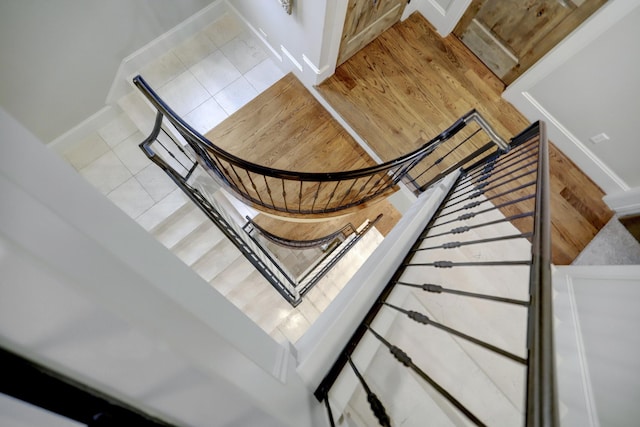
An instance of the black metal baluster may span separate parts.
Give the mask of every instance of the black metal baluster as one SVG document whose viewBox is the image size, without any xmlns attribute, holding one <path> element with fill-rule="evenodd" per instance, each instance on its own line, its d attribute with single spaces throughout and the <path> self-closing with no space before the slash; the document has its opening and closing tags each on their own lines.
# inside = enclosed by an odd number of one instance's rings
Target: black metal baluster
<svg viewBox="0 0 640 427">
<path fill-rule="evenodd" d="M 281 178 L 282 188 L 282 195 L 285 208 L 285 210 L 286 212 L 290 212 L 287 202 L 287 195 L 285 187 L 285 180 Z"/>
<path fill-rule="evenodd" d="M 414 321 L 428 326 L 429 325 L 466 340 L 486 349 L 519 363 L 526 365 L 527 361 L 523 358 L 512 353 L 490 344 L 450 327 L 444 325 L 438 322 L 432 320 L 427 316 L 417 311 L 407 310 L 389 303 L 385 302 L 385 305 L 398 311 L 404 314 L 409 318 Z"/>
<path fill-rule="evenodd" d="M 298 181 L 300 182 L 299 189 L 299 194 L 298 209 L 298 213 L 301 213 L 302 211 L 301 207 L 302 205 L 303 184 L 303 181 Z"/>
<path fill-rule="evenodd" d="M 466 170 L 463 179 L 460 184 L 466 184 L 483 180 L 488 176 L 503 171 L 525 159 L 537 156 L 537 145 L 533 145 L 526 149 L 515 149 L 507 154 L 503 154 L 496 157 L 491 161 L 483 165 L 481 164 Z"/>
<path fill-rule="evenodd" d="M 273 199 L 272 195 L 272 191 L 268 183 L 265 175 L 262 175 L 269 198 L 271 200 L 271 204 L 274 209 L 276 206 Z"/>
<path fill-rule="evenodd" d="M 432 225 L 430 228 L 433 229 L 433 228 L 453 223 L 458 221 L 467 220 L 481 215 L 482 214 L 501 209 L 501 208 L 520 203 L 521 202 L 535 198 L 535 194 L 531 194 L 514 200 L 508 201 L 497 205 L 493 205 L 492 207 L 477 211 L 465 213 L 453 219 Z M 449 213 L 441 215 L 436 219 L 440 219 L 445 216 L 451 215 L 453 213 Z"/>
<path fill-rule="evenodd" d="M 418 179 L 427 172 L 439 164 L 446 158 L 461 146 L 470 140 L 474 136 L 479 133 L 483 129 L 479 128 L 470 135 L 464 139 L 439 158 L 434 161 L 430 166 L 413 179 L 413 181 Z"/>
<path fill-rule="evenodd" d="M 487 238 L 468 241 L 457 241 L 447 242 L 440 245 L 421 248 L 415 249 L 411 252 L 417 252 L 440 249 L 451 249 L 472 245 L 502 241 L 514 239 L 526 238 L 531 237 L 532 233 L 528 232 L 529 233 L 524 233 Z"/>
<path fill-rule="evenodd" d="M 345 200 L 349 194 L 352 190 L 359 178 L 354 178 L 356 179 L 352 179 L 352 183 L 348 190 L 345 193 L 342 199 L 340 200 L 339 205 L 341 205 L 342 206 Z"/>
<path fill-rule="evenodd" d="M 318 181 L 318 183 L 315 195 L 314 194 L 313 202 L 311 208 L 311 212 L 314 212 L 315 205 L 317 201 L 322 183 L 321 181 Z"/>
<path fill-rule="evenodd" d="M 442 212 L 441 216 L 447 215 L 456 212 L 473 208 L 483 203 L 496 199 L 523 189 L 529 187 L 535 186 L 535 181 L 531 181 L 524 184 L 518 186 L 512 189 L 509 189 L 503 192 L 486 198 L 482 201 L 475 201 L 461 207 L 455 210 L 447 212 Z M 460 201 L 448 206 L 443 207 L 448 208 L 455 205 L 459 204 L 467 200 L 471 199 L 469 198 Z"/>
<path fill-rule="evenodd" d="M 535 169 L 513 176 L 509 175 L 509 179 L 502 181 L 493 186 L 489 187 L 489 183 L 487 182 L 478 185 L 474 188 L 469 190 L 449 199 L 448 202 L 463 197 L 468 194 L 470 194 L 470 198 L 475 198 L 486 192 L 502 187 L 504 185 L 526 176 L 537 173 Z"/>
<path fill-rule="evenodd" d="M 485 227 L 487 226 L 505 222 L 509 222 L 518 219 L 529 217 L 533 217 L 533 212 L 527 212 L 519 214 L 480 224 L 468 225 L 454 228 L 446 232 L 424 236 L 421 236 L 421 239 L 424 240 L 431 238 L 452 234 L 460 234 L 476 228 Z"/>
<path fill-rule="evenodd" d="M 375 393 L 373 393 L 366 382 L 363 377 L 358 370 L 350 357 L 348 357 L 348 362 L 359 381 L 365 391 L 367 395 L 367 400 L 373 413 L 378 420 L 381 426 L 386 427 L 391 427 L 390 419 L 382 403 Z"/>
<path fill-rule="evenodd" d="M 507 168 L 500 170 L 495 169 L 489 174 L 483 175 L 475 181 L 468 183 L 464 185 L 459 185 L 456 190 L 453 194 L 457 194 L 458 192 L 474 185 L 477 183 L 485 182 L 492 183 L 502 178 L 516 170 L 523 168 L 530 166 L 536 167 L 535 166 L 537 163 L 537 152 L 530 156 L 522 159 L 509 166 L 514 167 L 521 163 L 533 158 L 534 159 L 522 166 L 518 166 L 515 170 Z M 497 174 L 504 173 L 501 175 Z"/>
<path fill-rule="evenodd" d="M 263 201 L 259 191 L 251 176 L 250 172 L 248 170 L 244 169 L 244 170 L 248 177 L 251 185 L 254 191 L 258 198 L 261 205 L 264 206 L 266 206 L 265 205 L 264 201 Z"/>
<path fill-rule="evenodd" d="M 338 187 L 342 181 L 336 181 L 336 184 L 331 193 L 323 210 L 323 212 L 327 211 L 328 208 L 331 201 L 335 195 Z"/>
<path fill-rule="evenodd" d="M 399 281 L 395 281 L 396 284 L 409 287 L 422 289 L 422 290 L 433 293 L 447 293 L 462 296 L 477 298 L 523 306 L 529 306 L 529 302 L 515 299 L 507 298 L 484 294 L 480 294 L 476 293 L 447 288 L 440 285 L 432 284 L 416 284 Z"/>
<path fill-rule="evenodd" d="M 466 416 L 471 421 L 478 426 L 485 426 L 485 424 L 445 389 L 436 382 L 420 368 L 414 364 L 411 358 L 400 348 L 391 344 L 384 338 L 369 326 L 367 326 L 368 330 L 381 342 L 389 349 L 392 354 L 400 363 L 409 368 L 417 374 L 428 383 L 439 393 Z"/>
<path fill-rule="evenodd" d="M 335 427 L 335 423 L 334 419 L 329 400 L 328 395 L 324 400 L 325 405 L 327 412 L 328 418 L 330 423 L 330 427 Z"/>
</svg>

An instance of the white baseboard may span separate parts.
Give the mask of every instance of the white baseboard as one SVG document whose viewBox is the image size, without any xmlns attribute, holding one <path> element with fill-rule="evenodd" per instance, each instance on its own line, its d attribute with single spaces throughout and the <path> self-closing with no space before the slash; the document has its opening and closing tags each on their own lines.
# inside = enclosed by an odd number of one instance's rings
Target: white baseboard
<svg viewBox="0 0 640 427">
<path fill-rule="evenodd" d="M 66 132 L 47 144 L 48 147 L 61 154 L 86 138 L 92 133 L 104 126 L 119 115 L 123 111 L 116 105 L 107 105 L 100 110 Z"/>
<path fill-rule="evenodd" d="M 243 24 L 262 42 L 263 46 L 267 48 L 271 55 L 281 63 L 283 62 L 283 58 L 278 49 L 271 45 L 260 31 L 256 28 L 227 0 L 225 0 L 225 4 L 230 11 L 234 13 L 237 18 L 240 19 Z"/>
<path fill-rule="evenodd" d="M 227 2 L 222 0 L 217 0 L 162 35 L 152 41 L 124 59 L 120 65 L 113 83 L 107 96 L 106 105 L 112 105 L 117 104 L 118 100 L 130 92 L 133 88 L 130 78 L 134 73 L 150 63 L 164 53 L 184 42 L 211 23 L 218 17 L 228 10 Z"/>
<path fill-rule="evenodd" d="M 606 195 L 603 199 L 608 206 L 619 216 L 635 215 L 640 214 L 640 187 L 636 187 L 627 190 L 627 191 Z"/>
<path fill-rule="evenodd" d="M 529 121 L 543 120 L 547 125 L 547 131 L 549 139 L 600 187 L 606 194 L 629 190 L 629 185 L 614 172 L 594 154 L 554 116 L 547 110 L 527 91 L 519 92 L 507 91 L 502 96 L 513 104 Z"/>
</svg>

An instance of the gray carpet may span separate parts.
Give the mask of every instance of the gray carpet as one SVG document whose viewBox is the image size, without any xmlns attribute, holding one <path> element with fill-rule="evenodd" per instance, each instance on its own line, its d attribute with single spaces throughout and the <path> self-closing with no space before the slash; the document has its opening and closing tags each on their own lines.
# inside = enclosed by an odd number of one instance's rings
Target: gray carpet
<svg viewBox="0 0 640 427">
<path fill-rule="evenodd" d="M 606 224 L 574 261 L 571 265 L 633 265 L 640 264 L 640 244 L 615 217 Z"/>
</svg>

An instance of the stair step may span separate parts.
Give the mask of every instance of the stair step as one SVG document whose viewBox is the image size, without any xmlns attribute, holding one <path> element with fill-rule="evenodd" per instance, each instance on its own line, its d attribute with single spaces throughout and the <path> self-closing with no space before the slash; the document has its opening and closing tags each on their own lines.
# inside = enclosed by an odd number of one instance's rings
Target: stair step
<svg viewBox="0 0 640 427">
<path fill-rule="evenodd" d="M 198 273 L 203 279 L 209 282 L 230 265 L 233 261 L 242 256 L 239 250 L 225 237 L 221 240 L 199 259 L 192 264 L 192 269 Z"/>
<path fill-rule="evenodd" d="M 193 204 L 187 204 L 179 209 L 164 222 L 155 228 L 152 233 L 166 248 L 172 248 L 186 236 L 206 221 L 210 221 L 203 212 Z"/>
<path fill-rule="evenodd" d="M 225 238 L 224 234 L 220 231 L 214 223 L 210 221 L 206 221 L 195 229 L 173 247 L 172 252 L 188 265 L 190 266 L 210 251 L 221 240 Z"/>
<path fill-rule="evenodd" d="M 260 295 L 263 293 L 272 291 L 277 292 L 267 280 L 247 261 L 246 261 L 252 271 L 241 280 L 237 282 L 236 286 L 227 293 L 226 297 L 235 304 L 238 308 L 243 309 Z"/>
<path fill-rule="evenodd" d="M 144 229 L 148 231 L 158 227 L 161 223 L 165 221 L 181 208 L 190 203 L 189 199 L 182 190 L 176 189 L 140 216 L 136 220 Z"/>
<path fill-rule="evenodd" d="M 226 296 L 233 290 L 242 286 L 243 282 L 251 273 L 255 271 L 255 267 L 243 256 L 241 255 L 235 259 L 222 271 L 211 280 L 209 282 L 213 287 L 221 293 Z"/>
</svg>

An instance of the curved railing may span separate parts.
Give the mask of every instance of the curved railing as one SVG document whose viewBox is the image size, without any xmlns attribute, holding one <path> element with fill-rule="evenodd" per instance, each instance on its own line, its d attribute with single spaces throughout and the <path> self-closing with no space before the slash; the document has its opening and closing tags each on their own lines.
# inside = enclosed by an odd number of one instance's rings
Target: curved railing
<svg viewBox="0 0 640 427">
<path fill-rule="evenodd" d="M 431 155 L 446 142 L 458 138 L 462 141 L 454 143 L 454 148 L 470 143 L 471 139 L 479 137 L 489 138 L 484 140 L 479 151 L 484 151 L 496 145 L 505 150 L 509 146 L 495 133 L 474 109 L 459 119 L 450 127 L 415 150 L 396 159 L 378 165 L 356 170 L 329 172 L 303 172 L 275 169 L 244 160 L 218 147 L 191 127 L 166 104 L 145 81 L 140 75 L 133 79 L 135 85 L 155 108 L 171 125 L 193 152 L 197 160 L 213 177 L 233 191 L 238 197 L 260 209 L 287 215 L 324 215 L 349 209 L 388 195 L 395 191 L 399 182 L 404 179 L 418 191 L 424 190 L 426 184 L 438 173 L 446 169 L 439 163 L 450 154 L 436 159 Z M 461 130 L 474 121 L 484 133 L 474 132 L 470 135 Z M 456 156 L 451 156 L 451 167 L 461 167 L 461 160 L 455 161 Z M 434 160 L 426 165 L 428 156 Z M 471 157 L 467 156 L 463 161 L 468 161 Z"/>
<path fill-rule="evenodd" d="M 264 238 L 277 245 L 293 249 L 301 249 L 319 247 L 327 244 L 333 241 L 337 238 L 345 239 L 348 235 L 356 232 L 355 227 L 350 223 L 327 235 L 318 238 L 305 240 L 299 240 L 291 239 L 271 233 L 253 221 L 248 217 L 246 217 L 247 222 L 243 228 L 247 231 L 251 229 L 254 229 L 260 233 Z"/>
</svg>

